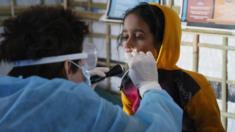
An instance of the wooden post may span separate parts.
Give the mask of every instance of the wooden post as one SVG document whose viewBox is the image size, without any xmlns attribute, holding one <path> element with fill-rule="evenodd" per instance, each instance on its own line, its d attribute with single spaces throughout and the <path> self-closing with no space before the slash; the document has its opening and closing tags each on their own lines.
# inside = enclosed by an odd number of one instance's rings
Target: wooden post
<svg viewBox="0 0 235 132">
<path fill-rule="evenodd" d="M 195 34 L 194 36 L 193 45 L 193 71 L 198 72 L 199 62 L 199 45 L 198 47 L 199 41 L 199 34 Z"/>
<path fill-rule="evenodd" d="M 167 6 L 168 5 L 171 9 L 174 5 L 174 0 L 168 0 Z"/>
<path fill-rule="evenodd" d="M 67 9 L 68 7 L 68 0 L 63 0 L 63 5 L 64 9 Z"/>
<path fill-rule="evenodd" d="M 223 68 L 222 75 L 222 94 L 221 92 L 222 96 L 222 113 L 227 113 L 227 86 L 228 88 L 227 81 L 227 64 L 228 62 L 227 57 L 228 53 L 227 48 L 226 48 L 224 49 L 223 50 L 223 57 L 222 70 Z M 225 129 L 227 129 L 227 118 L 226 116 L 222 114 L 222 123 Z M 228 37 L 223 37 L 223 45 L 226 47 L 228 46 Z"/>
<path fill-rule="evenodd" d="M 16 1 L 15 0 L 11 0 L 10 2 L 11 16 L 14 17 L 15 15 L 15 9 Z"/>
<path fill-rule="evenodd" d="M 110 23 L 107 23 L 106 30 L 106 61 L 107 67 L 111 67 L 111 49 L 112 51 L 111 46 L 111 27 Z M 109 78 L 108 77 L 107 83 L 108 83 L 107 85 L 110 91 L 111 88 L 111 79 Z"/>
</svg>

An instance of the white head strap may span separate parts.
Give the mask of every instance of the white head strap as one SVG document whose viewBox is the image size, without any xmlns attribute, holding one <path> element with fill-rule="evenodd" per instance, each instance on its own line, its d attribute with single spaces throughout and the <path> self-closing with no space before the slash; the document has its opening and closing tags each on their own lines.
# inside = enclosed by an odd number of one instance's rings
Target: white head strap
<svg viewBox="0 0 235 132">
<path fill-rule="evenodd" d="M 66 60 L 71 60 L 86 59 L 88 57 L 87 53 L 80 53 L 76 54 L 62 55 L 58 56 L 46 57 L 36 60 L 24 60 L 13 62 L 14 67 L 30 66 L 36 65 L 45 64 L 53 63 L 62 62 Z"/>
</svg>

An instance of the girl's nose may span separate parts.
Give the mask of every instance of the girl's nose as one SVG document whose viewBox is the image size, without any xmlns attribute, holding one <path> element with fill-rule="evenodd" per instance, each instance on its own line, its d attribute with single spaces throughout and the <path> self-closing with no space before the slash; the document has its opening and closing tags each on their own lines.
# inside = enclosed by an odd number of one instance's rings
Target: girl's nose
<svg viewBox="0 0 235 132">
<path fill-rule="evenodd" d="M 134 48 L 134 44 L 132 38 L 131 37 L 127 40 L 126 41 L 124 45 L 125 51 L 128 52 L 132 52 L 135 47 Z"/>
</svg>

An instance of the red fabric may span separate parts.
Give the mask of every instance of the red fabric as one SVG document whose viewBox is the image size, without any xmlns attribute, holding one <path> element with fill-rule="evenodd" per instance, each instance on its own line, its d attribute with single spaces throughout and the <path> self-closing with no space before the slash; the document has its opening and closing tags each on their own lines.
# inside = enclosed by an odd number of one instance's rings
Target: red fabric
<svg viewBox="0 0 235 132">
<path fill-rule="evenodd" d="M 137 110 L 140 104 L 141 97 L 140 96 L 138 89 L 132 82 L 127 73 L 126 75 L 123 79 L 122 81 L 122 85 L 121 87 L 123 92 L 126 96 L 132 105 L 131 109 L 133 113 L 134 111 L 134 114 Z"/>
</svg>

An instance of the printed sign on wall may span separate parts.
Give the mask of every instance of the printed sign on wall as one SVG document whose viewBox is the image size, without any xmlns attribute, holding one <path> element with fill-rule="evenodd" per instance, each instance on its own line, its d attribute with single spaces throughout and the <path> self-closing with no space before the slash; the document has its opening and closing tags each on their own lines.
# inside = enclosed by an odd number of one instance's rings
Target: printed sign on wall
<svg viewBox="0 0 235 132">
<path fill-rule="evenodd" d="M 218 28 L 235 29 L 235 0 L 183 0 L 182 13 L 181 17 L 182 21 L 186 21 L 188 26 L 196 26 L 209 27 Z"/>
</svg>

